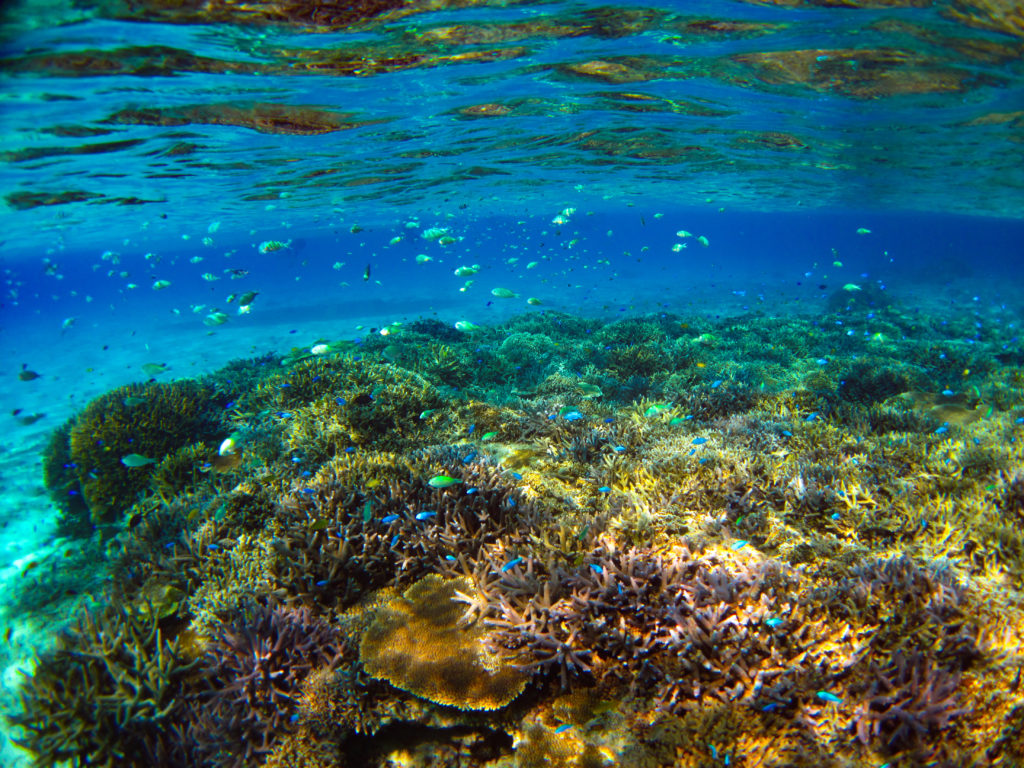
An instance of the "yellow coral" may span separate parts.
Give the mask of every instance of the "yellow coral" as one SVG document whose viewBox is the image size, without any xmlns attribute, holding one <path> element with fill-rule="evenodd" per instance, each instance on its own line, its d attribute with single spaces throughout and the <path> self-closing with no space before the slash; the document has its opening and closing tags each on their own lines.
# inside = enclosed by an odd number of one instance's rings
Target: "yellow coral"
<svg viewBox="0 0 1024 768">
<path fill-rule="evenodd" d="M 396 687 L 439 704 L 474 710 L 494 710 L 507 705 L 523 690 L 528 676 L 486 651 L 482 642 L 483 630 L 477 627 L 463 628 L 458 626 L 463 610 L 454 600 L 456 590 L 467 591 L 472 588 L 466 579 L 445 580 L 435 574 L 420 580 L 377 612 L 375 619 L 363 635 L 360 645 L 360 659 L 368 673 L 374 677 L 386 680 Z"/>
</svg>

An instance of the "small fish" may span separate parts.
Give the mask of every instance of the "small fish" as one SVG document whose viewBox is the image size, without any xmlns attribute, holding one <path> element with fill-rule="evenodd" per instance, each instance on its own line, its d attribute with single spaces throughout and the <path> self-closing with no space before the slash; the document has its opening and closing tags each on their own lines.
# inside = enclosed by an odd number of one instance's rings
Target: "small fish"
<svg viewBox="0 0 1024 768">
<path fill-rule="evenodd" d="M 830 692 L 822 690 L 816 693 L 816 697 L 821 700 L 831 703 L 838 704 L 842 702 L 842 698 Z"/>
<path fill-rule="evenodd" d="M 537 261 L 531 261 L 526 265 L 526 269 L 531 270 L 529 269 L 534 269 L 540 263 Z"/>
<path fill-rule="evenodd" d="M 265 254 L 275 252 L 288 248 L 291 244 L 291 240 L 285 242 L 274 240 L 268 240 L 260 243 L 258 247 L 259 254 Z"/>
<path fill-rule="evenodd" d="M 500 298 L 515 298 L 520 295 L 508 289 L 502 287 L 498 287 L 491 290 L 491 295 Z"/>
<path fill-rule="evenodd" d="M 244 307 L 250 305 L 258 295 L 258 292 L 254 291 L 249 291 L 244 293 L 240 296 L 237 299 L 239 305 Z"/>
<path fill-rule="evenodd" d="M 249 271 L 244 269 L 238 268 L 233 269 L 225 269 L 224 272 L 229 275 L 230 279 L 234 280 L 243 278 L 249 274 Z"/>
<path fill-rule="evenodd" d="M 871 230 L 870 229 L 861 227 L 856 230 L 856 234 L 862 235 L 871 234 Z"/>
<path fill-rule="evenodd" d="M 523 557 L 516 557 L 503 565 L 500 570 L 504 574 L 518 565 L 523 561 Z"/>
<path fill-rule="evenodd" d="M 464 481 L 445 475 L 439 475 L 432 477 L 427 484 L 434 488 L 441 489 L 447 488 L 457 484 L 460 484 Z"/>
<path fill-rule="evenodd" d="M 171 282 L 167 280 L 161 279 L 157 279 L 152 285 L 152 290 L 162 290 L 167 288 L 171 286 Z"/>
<path fill-rule="evenodd" d="M 469 321 L 463 321 L 465 320 L 456 322 L 454 326 L 456 330 L 463 332 L 470 332 L 475 331 L 480 329 L 481 327 Z"/>
<path fill-rule="evenodd" d="M 575 421 L 584 419 L 584 416 L 576 410 L 572 410 L 561 416 L 567 421 Z"/>
<path fill-rule="evenodd" d="M 40 375 L 34 371 L 27 369 L 27 364 L 23 364 L 22 369 L 18 374 L 18 379 L 21 381 L 31 381 L 41 377 Z"/>
<path fill-rule="evenodd" d="M 438 241 L 449 232 L 449 228 L 439 227 L 431 227 L 421 232 L 421 238 L 432 241 Z"/>
<path fill-rule="evenodd" d="M 324 518 L 318 518 L 310 525 L 309 530 L 315 532 L 325 530 L 328 526 L 328 520 Z"/>
<path fill-rule="evenodd" d="M 369 281 L 371 274 L 371 265 L 367 264 L 363 274 L 363 281 Z"/>
<path fill-rule="evenodd" d="M 17 418 L 19 423 L 24 426 L 28 426 L 45 417 L 45 414 L 41 413 L 33 413 L 27 415 L 21 416 Z"/>
<path fill-rule="evenodd" d="M 229 317 L 227 314 L 219 311 L 214 311 L 204 317 L 203 324 L 209 327 L 213 327 L 221 325 L 228 321 Z"/>
<path fill-rule="evenodd" d="M 418 254 L 415 258 L 416 263 L 421 264 L 432 262 L 434 259 L 428 255 L 424 254 Z"/>
<path fill-rule="evenodd" d="M 535 306 L 544 304 L 540 299 L 533 297 L 527 298 L 527 304 Z"/>
<path fill-rule="evenodd" d="M 558 734 L 564 733 L 572 728 L 571 724 L 565 723 L 560 725 L 554 729 L 554 733 Z"/>
<path fill-rule="evenodd" d="M 455 276 L 466 277 L 477 274 L 480 270 L 480 265 L 473 265 L 471 266 L 461 266 L 455 269 L 454 274 Z"/>
<path fill-rule="evenodd" d="M 149 375 L 154 376 L 167 371 L 169 367 L 163 363 L 146 363 L 141 366 L 142 370 Z"/>
<path fill-rule="evenodd" d="M 156 463 L 154 459 L 146 457 L 136 453 L 132 453 L 121 457 L 121 463 L 125 466 L 131 468 L 137 468 Z"/>
<path fill-rule="evenodd" d="M 365 523 L 369 522 L 372 518 L 373 508 L 371 501 L 367 501 L 365 504 L 362 517 L 363 522 Z"/>
<path fill-rule="evenodd" d="M 697 238 L 698 242 L 700 242 L 705 247 L 709 246 L 709 242 L 708 238 L 702 235 Z"/>
<path fill-rule="evenodd" d="M 391 514 L 384 516 L 381 520 L 382 524 L 388 525 L 400 519 L 400 515 L 396 514 Z"/>
<path fill-rule="evenodd" d="M 424 521 L 436 516 L 436 511 L 421 511 L 415 515 L 415 519 L 419 521 Z"/>
<path fill-rule="evenodd" d="M 773 629 L 779 626 L 783 623 L 783 619 L 776 617 L 770 617 L 763 622 L 769 627 Z"/>
<path fill-rule="evenodd" d="M 731 545 L 731 549 L 736 550 L 741 549 L 749 544 L 749 541 L 745 540 L 737 540 Z"/>
<path fill-rule="evenodd" d="M 201 275 L 202 279 L 206 281 L 211 282 L 221 279 L 215 275 L 208 272 Z"/>
<path fill-rule="evenodd" d="M 583 398 L 588 399 L 602 397 L 603 393 L 599 386 L 588 383 L 582 382 L 577 385 L 577 388 Z"/>
<path fill-rule="evenodd" d="M 691 442 L 692 445 L 702 445 L 707 443 L 707 438 L 701 437 L 695 437 Z"/>
<path fill-rule="evenodd" d="M 668 421 L 670 426 L 677 426 L 683 424 L 686 420 L 680 417 L 674 417 Z"/>
<path fill-rule="evenodd" d="M 484 433 L 481 437 L 481 442 L 486 442 L 491 440 L 497 436 L 497 432 L 492 431 Z"/>
<path fill-rule="evenodd" d="M 602 486 L 597 489 L 597 490 L 602 493 L 609 493 L 611 490 L 611 488 L 607 486 Z"/>
<path fill-rule="evenodd" d="M 676 236 L 682 238 L 686 238 L 693 237 L 692 233 L 685 230 L 680 230 L 676 232 Z"/>
<path fill-rule="evenodd" d="M 428 419 L 431 415 L 435 413 L 438 409 L 429 409 L 421 412 L 419 416 L 419 420 L 424 420 Z"/>
<path fill-rule="evenodd" d="M 852 283 L 847 283 L 842 286 L 842 290 L 849 292 L 857 292 L 863 290 L 859 285 Z"/>
<path fill-rule="evenodd" d="M 667 404 L 653 404 L 645 411 L 644 416 L 650 418 L 658 415 L 667 410 L 671 409 L 672 406 Z"/>
</svg>

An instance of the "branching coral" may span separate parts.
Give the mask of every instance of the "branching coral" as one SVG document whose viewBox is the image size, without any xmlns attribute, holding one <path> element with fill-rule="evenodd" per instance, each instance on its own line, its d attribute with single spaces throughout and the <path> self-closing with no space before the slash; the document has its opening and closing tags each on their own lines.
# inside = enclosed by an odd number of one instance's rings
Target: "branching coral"
<svg viewBox="0 0 1024 768">
<path fill-rule="evenodd" d="M 215 405 L 212 391 L 196 383 L 186 381 L 169 384 L 153 383 L 121 387 L 92 401 L 76 419 L 68 435 L 71 458 L 76 470 L 83 497 L 89 507 L 94 522 L 109 522 L 133 504 L 148 489 L 152 469 L 146 466 L 128 466 L 121 460 L 134 453 L 157 462 L 187 444 L 217 439 L 221 429 L 219 412 Z"/>
<path fill-rule="evenodd" d="M 258 602 L 239 612 L 231 623 L 214 628 L 203 665 L 212 688 L 207 705 L 190 731 L 204 754 L 216 765 L 247 765 L 255 756 L 267 752 L 278 738 L 294 729 L 292 715 L 297 713 L 297 698 L 303 681 L 313 670 L 334 668 L 341 660 L 341 639 L 338 631 L 306 609 L 294 609 Z"/>
<path fill-rule="evenodd" d="M 17 742 L 35 755 L 35 764 L 41 767 L 69 760 L 78 765 L 165 765 L 189 763 L 188 750 L 180 729 L 190 699 L 182 686 L 197 662 L 186 659 L 178 642 L 166 640 L 154 611 L 134 611 L 116 601 L 97 614 L 86 613 L 68 635 L 60 639 L 57 649 L 40 659 L 32 676 L 26 680 L 21 692 L 23 712 L 10 718 L 12 723 L 21 727 L 25 735 Z"/>
</svg>

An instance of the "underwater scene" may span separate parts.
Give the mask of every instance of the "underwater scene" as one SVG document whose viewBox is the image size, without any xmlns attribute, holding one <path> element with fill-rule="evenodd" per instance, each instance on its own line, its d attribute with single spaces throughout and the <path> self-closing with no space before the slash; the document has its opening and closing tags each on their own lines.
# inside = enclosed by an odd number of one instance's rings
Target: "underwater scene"
<svg viewBox="0 0 1024 768">
<path fill-rule="evenodd" d="M 0 269 L 0 419 L 0 765 L 225 768 L 1024 768 L 1024 6 L 1014 0 L 532 1 L 528 0 L 10 0 L 0 11 Z"/>
</svg>

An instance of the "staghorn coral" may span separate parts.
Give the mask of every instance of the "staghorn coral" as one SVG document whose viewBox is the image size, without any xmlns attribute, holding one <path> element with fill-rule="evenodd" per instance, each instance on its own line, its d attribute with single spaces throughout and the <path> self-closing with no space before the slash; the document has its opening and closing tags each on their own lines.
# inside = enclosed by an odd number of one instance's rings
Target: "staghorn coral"
<svg viewBox="0 0 1024 768">
<path fill-rule="evenodd" d="M 20 692 L 22 712 L 10 717 L 11 723 L 21 727 L 24 735 L 16 742 L 34 755 L 35 765 L 42 767 L 65 761 L 80 765 L 112 766 L 188 764 L 188 752 L 181 731 L 182 721 L 191 699 L 183 687 L 197 662 L 186 658 L 178 641 L 166 639 L 154 611 L 135 611 L 115 599 L 98 613 L 84 613 L 70 632 L 61 638 L 56 649 L 40 658 L 32 675 L 25 681 Z"/>
<path fill-rule="evenodd" d="M 360 661 L 371 676 L 386 680 L 396 687 L 438 704 L 472 710 L 490 710 L 504 707 L 522 692 L 528 677 L 492 652 L 486 651 L 482 642 L 483 632 L 478 628 L 460 626 L 459 619 L 462 611 L 454 599 L 459 588 L 469 589 L 468 581 L 444 579 L 436 575 L 428 575 L 376 611 L 373 621 L 361 636 Z"/>
<path fill-rule="evenodd" d="M 213 628 L 203 666 L 212 688 L 208 702 L 190 729 L 202 753 L 214 765 L 246 765 L 257 756 L 269 751 L 277 740 L 294 729 L 292 715 L 297 713 L 296 699 L 304 679 L 315 669 L 332 669 L 341 661 L 341 639 L 338 631 L 306 609 L 292 609 L 260 602 L 249 605 L 237 612 L 233 621 Z"/>
</svg>

